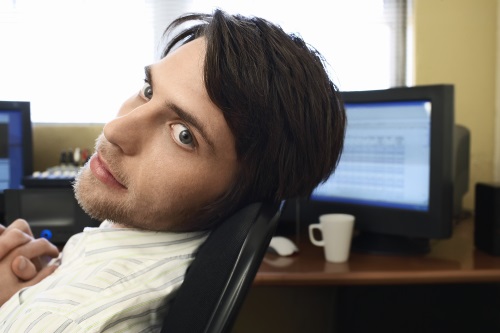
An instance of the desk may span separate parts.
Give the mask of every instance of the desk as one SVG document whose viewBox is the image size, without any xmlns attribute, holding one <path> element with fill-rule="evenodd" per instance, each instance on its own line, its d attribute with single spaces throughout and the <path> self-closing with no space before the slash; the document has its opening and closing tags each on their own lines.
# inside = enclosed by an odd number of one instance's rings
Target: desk
<svg viewBox="0 0 500 333">
<path fill-rule="evenodd" d="M 432 241 L 430 254 L 422 256 L 388 256 L 352 253 L 348 262 L 340 264 L 329 263 L 324 260 L 323 249 L 312 245 L 306 236 L 301 236 L 301 240 L 298 245 L 300 252 L 290 257 L 280 257 L 271 253 L 266 255 L 254 281 L 254 285 L 260 286 L 327 285 L 357 285 L 455 283 L 467 283 L 500 282 L 500 257 L 491 256 L 475 249 L 473 237 L 473 218 L 460 221 L 455 227 L 451 239 Z"/>
<path fill-rule="evenodd" d="M 298 254 L 290 257 L 282 257 L 272 254 L 266 255 L 254 281 L 254 285 L 240 314 L 234 333 L 261 332 L 287 332 L 291 333 L 308 332 L 363 333 L 371 331 L 417 333 L 426 332 L 481 333 L 500 332 L 500 257 L 491 256 L 475 249 L 473 238 L 473 218 L 458 222 L 450 239 L 432 241 L 430 254 L 422 256 L 387 256 L 352 253 L 348 262 L 341 264 L 328 263 L 324 260 L 323 249 L 312 245 L 306 235 L 301 235 Z"/>
</svg>

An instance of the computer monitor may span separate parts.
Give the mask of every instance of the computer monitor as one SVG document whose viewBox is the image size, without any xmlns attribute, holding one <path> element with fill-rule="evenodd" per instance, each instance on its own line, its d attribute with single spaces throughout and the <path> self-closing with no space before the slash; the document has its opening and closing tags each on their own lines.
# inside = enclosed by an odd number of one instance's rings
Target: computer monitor
<svg viewBox="0 0 500 333">
<path fill-rule="evenodd" d="M 11 189 L 18 189 L 22 187 L 22 183 L 24 176 L 31 174 L 33 169 L 32 131 L 30 113 L 30 102 L 8 101 L 0 101 L 0 223 L 5 223 L 4 216 L 4 190 Z"/>
<path fill-rule="evenodd" d="M 343 153 L 336 170 L 328 180 L 316 188 L 310 199 L 301 202 L 301 215 L 305 221 L 316 222 L 319 215 L 333 212 L 354 214 L 356 234 L 353 240 L 353 250 L 380 253 L 427 253 L 430 239 L 448 238 L 452 233 L 453 170 L 454 88 L 450 85 L 430 85 L 379 90 L 344 92 L 343 96 L 348 122 Z"/>
<path fill-rule="evenodd" d="M 31 174 L 33 169 L 32 128 L 30 114 L 30 103 L 18 101 L 0 101 L 0 194 L 6 189 L 16 189 L 21 188 L 24 177 Z"/>
</svg>

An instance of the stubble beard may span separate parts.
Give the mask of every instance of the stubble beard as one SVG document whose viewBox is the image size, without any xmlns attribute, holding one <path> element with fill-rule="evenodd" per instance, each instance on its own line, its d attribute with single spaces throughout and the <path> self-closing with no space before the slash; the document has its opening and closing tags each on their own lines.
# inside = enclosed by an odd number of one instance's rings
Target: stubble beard
<svg viewBox="0 0 500 333">
<path fill-rule="evenodd" d="M 108 220 L 112 222 L 119 223 L 127 226 L 134 227 L 135 223 L 129 220 L 130 218 L 131 208 L 125 201 L 121 201 L 99 192 L 100 182 L 93 176 L 87 163 L 79 172 L 75 178 L 75 182 L 73 186 L 75 197 L 81 208 L 91 217 L 96 220 L 101 221 Z"/>
<path fill-rule="evenodd" d="M 91 217 L 96 220 L 101 221 L 107 220 L 122 227 L 146 230 L 159 231 L 183 231 L 181 227 L 171 223 L 163 223 L 168 219 L 162 219 L 158 220 L 158 215 L 166 216 L 164 212 L 158 212 L 143 204 L 137 207 L 137 203 L 144 203 L 146 200 L 138 200 L 134 193 L 129 189 L 125 198 L 121 198 L 101 191 L 102 185 L 99 180 L 94 177 L 87 163 L 79 172 L 75 178 L 75 182 L 73 186 L 76 200 L 82 209 Z"/>
</svg>

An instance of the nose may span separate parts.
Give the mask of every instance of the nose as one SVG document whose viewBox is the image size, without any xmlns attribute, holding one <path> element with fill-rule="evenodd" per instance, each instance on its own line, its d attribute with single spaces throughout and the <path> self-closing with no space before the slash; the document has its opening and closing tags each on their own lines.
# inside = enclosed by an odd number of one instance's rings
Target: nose
<svg viewBox="0 0 500 333">
<path fill-rule="evenodd" d="M 119 113 L 119 116 L 107 123 L 103 129 L 103 134 L 108 141 L 119 148 L 125 155 L 135 155 L 139 154 L 145 143 L 146 136 L 151 133 L 152 111 L 147 109 L 145 104 L 134 108 L 130 111 L 124 113 L 122 109 L 127 107 L 127 105 L 123 106 Z"/>
</svg>

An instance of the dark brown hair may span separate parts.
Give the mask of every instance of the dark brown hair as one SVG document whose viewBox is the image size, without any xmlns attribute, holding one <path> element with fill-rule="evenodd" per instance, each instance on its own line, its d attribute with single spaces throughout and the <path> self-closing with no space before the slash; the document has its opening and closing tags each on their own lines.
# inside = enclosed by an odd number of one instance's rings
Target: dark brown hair
<svg viewBox="0 0 500 333">
<path fill-rule="evenodd" d="M 299 36 L 286 34 L 280 27 L 261 18 L 230 15 L 217 9 L 213 14 L 188 14 L 179 18 L 168 27 L 165 33 L 168 37 L 183 26 L 183 30 L 170 39 L 163 53 L 164 57 L 174 48 L 202 36 L 206 38 L 207 46 L 204 70 L 205 86 L 212 101 L 221 110 L 230 129 L 235 137 L 237 154 L 241 167 L 239 178 L 234 187 L 220 199 L 202 212 L 211 219 L 223 217 L 244 204 L 256 201 L 276 201 L 296 197 L 308 197 L 317 185 L 327 179 L 336 167 L 342 150 L 346 123 L 346 116 L 339 92 L 328 76 L 323 59 L 317 51 L 308 45 Z"/>
</svg>

